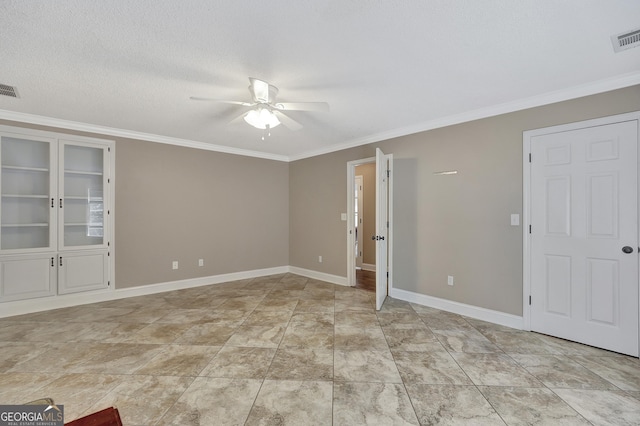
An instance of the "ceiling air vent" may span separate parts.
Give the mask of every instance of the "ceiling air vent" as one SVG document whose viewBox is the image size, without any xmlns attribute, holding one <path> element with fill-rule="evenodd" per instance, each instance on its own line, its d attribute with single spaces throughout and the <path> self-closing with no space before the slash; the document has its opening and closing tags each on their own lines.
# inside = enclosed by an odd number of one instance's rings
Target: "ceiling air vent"
<svg viewBox="0 0 640 426">
<path fill-rule="evenodd" d="M 611 36 L 611 38 L 613 45 L 614 51 L 617 52 L 640 46 L 640 29 L 637 29 L 617 35 Z"/>
<path fill-rule="evenodd" d="M 18 96 L 17 91 L 15 87 L 3 84 L 0 84 L 0 95 L 4 96 L 15 97 L 13 98 L 18 98 Z"/>
</svg>

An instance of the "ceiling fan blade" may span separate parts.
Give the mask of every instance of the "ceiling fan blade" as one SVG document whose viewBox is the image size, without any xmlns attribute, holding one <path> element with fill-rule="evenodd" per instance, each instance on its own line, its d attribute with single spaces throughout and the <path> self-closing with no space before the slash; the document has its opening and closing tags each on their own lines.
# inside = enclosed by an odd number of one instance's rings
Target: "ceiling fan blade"
<svg viewBox="0 0 640 426">
<path fill-rule="evenodd" d="M 252 103 L 237 101 L 222 100 L 218 99 L 201 97 L 195 97 L 193 96 L 189 98 L 192 100 L 203 101 L 207 101 L 219 103 L 233 104 L 237 105 L 248 106 L 253 106 L 254 104 Z"/>
<path fill-rule="evenodd" d="M 325 102 L 285 102 L 275 104 L 276 108 L 283 111 L 310 111 L 329 112 L 329 104 Z"/>
<path fill-rule="evenodd" d="M 274 113 L 283 125 L 291 130 L 295 131 L 301 129 L 303 126 L 280 111 L 274 109 Z"/>
<path fill-rule="evenodd" d="M 258 103 L 271 103 L 275 101 L 275 98 L 278 92 L 278 90 L 275 86 L 271 85 L 265 81 L 255 78 L 249 77 L 250 83 L 249 90 L 252 95 L 254 101 Z"/>
</svg>

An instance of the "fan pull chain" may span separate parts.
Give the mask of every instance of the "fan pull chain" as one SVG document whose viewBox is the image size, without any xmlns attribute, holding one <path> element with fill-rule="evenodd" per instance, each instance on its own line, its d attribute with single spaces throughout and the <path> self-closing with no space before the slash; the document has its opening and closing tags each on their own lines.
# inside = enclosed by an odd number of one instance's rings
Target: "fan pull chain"
<svg viewBox="0 0 640 426">
<path fill-rule="evenodd" d="M 261 139 L 264 141 L 265 140 L 265 136 L 269 137 L 270 135 L 271 137 L 270 130 L 270 126 L 267 124 L 265 128 Z"/>
</svg>

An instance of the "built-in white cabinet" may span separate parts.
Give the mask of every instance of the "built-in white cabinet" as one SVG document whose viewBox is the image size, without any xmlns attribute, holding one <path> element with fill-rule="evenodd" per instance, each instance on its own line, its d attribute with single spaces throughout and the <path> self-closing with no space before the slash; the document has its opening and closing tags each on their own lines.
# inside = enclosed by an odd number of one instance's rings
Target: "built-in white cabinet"
<svg viewBox="0 0 640 426">
<path fill-rule="evenodd" d="M 114 142 L 110 141 L 0 126 L 0 302 L 109 288 L 110 282 L 111 237 L 113 233 L 110 207 L 113 194 L 112 178 Z"/>
</svg>

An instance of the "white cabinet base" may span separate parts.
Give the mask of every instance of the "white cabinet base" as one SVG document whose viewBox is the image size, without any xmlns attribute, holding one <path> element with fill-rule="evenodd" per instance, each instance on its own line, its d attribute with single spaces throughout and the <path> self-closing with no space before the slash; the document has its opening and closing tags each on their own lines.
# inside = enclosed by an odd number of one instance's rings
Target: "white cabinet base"
<svg viewBox="0 0 640 426">
<path fill-rule="evenodd" d="M 55 295 L 55 291 L 56 273 L 57 269 L 52 264 L 55 260 L 55 256 L 48 254 L 41 255 L 8 257 L 3 259 L 0 263 L 0 300 L 5 301 L 9 301 Z"/>
<path fill-rule="evenodd" d="M 100 252 L 61 253 L 58 262 L 58 294 L 64 294 L 108 288 L 108 254 L 105 250 Z"/>
</svg>

